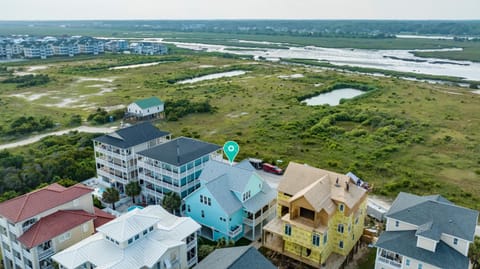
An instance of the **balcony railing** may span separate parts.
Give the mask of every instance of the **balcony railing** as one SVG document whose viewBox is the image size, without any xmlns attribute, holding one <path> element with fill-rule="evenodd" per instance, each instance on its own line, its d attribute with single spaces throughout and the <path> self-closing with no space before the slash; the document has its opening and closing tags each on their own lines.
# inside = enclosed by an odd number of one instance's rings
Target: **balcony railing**
<svg viewBox="0 0 480 269">
<path fill-rule="evenodd" d="M 241 225 L 237 226 L 234 230 L 230 230 L 229 232 L 229 236 L 231 237 L 235 237 L 241 233 L 242 231 L 242 226 Z"/>
<path fill-rule="evenodd" d="M 39 247 L 38 252 L 38 259 L 41 260 L 42 260 L 51 256 L 54 254 L 54 251 L 52 247 L 49 248 L 45 250 L 41 250 Z"/>
<path fill-rule="evenodd" d="M 243 223 L 249 226 L 254 226 L 260 223 L 265 219 L 273 213 L 271 212 L 276 210 L 276 207 L 272 206 L 265 212 L 258 217 L 253 219 L 253 215 L 252 218 L 244 217 L 243 219 Z"/>
<path fill-rule="evenodd" d="M 379 256 L 378 259 L 380 261 L 387 264 L 394 266 L 394 267 L 401 268 L 401 263 L 398 262 L 393 260 L 389 259 Z"/>
</svg>

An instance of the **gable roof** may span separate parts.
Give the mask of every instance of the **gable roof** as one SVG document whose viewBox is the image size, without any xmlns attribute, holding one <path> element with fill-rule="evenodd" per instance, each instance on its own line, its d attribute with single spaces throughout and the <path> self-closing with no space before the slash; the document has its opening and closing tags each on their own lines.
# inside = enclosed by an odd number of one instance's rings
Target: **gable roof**
<svg viewBox="0 0 480 269">
<path fill-rule="evenodd" d="M 409 231 L 387 231 L 383 232 L 376 243 L 376 247 L 382 248 L 424 262 L 440 268 L 446 268 L 465 269 L 469 268 L 469 262 L 468 258 L 452 248 L 442 241 L 438 241 L 435 252 L 430 251 L 416 246 L 417 240 L 414 229 Z"/>
<path fill-rule="evenodd" d="M 96 141 L 123 149 L 135 146 L 149 141 L 157 138 L 164 137 L 170 134 L 170 133 L 162 131 L 153 126 L 150 122 L 144 122 L 114 131 L 115 132 L 98 137 L 92 140 Z"/>
<path fill-rule="evenodd" d="M 89 213 L 83 210 L 60 210 L 43 218 L 42 218 L 34 224 L 18 238 L 19 242 L 29 249 L 54 238 L 78 226 L 91 220 L 95 219 L 95 215 Z"/>
<path fill-rule="evenodd" d="M 238 199 L 232 192 L 229 187 L 228 180 L 228 176 L 224 175 L 210 181 L 206 184 L 200 187 L 199 191 L 203 188 L 206 188 L 224 211 L 227 215 L 231 215 L 242 208 L 242 203 Z"/>
<path fill-rule="evenodd" d="M 148 98 L 135 101 L 134 103 L 138 105 L 140 108 L 145 109 L 152 107 L 157 106 L 164 104 L 163 100 L 162 102 L 158 97 L 153 96 L 153 97 Z"/>
<path fill-rule="evenodd" d="M 84 195 L 91 193 L 94 190 L 82 184 L 77 184 L 67 188 L 55 183 L 44 188 L 37 190 L 31 192 L 6 201 L 0 204 L 0 215 L 15 223 L 23 221 L 33 217 L 43 212 L 61 205 L 74 200 Z"/>
<path fill-rule="evenodd" d="M 254 247 L 250 246 L 244 246 L 242 247 L 234 247 L 218 249 L 209 255 L 197 265 L 194 269 L 209 269 L 213 268 L 218 269 L 243 269 L 247 268 L 252 269 L 275 269 L 277 268 L 258 251 Z"/>
<path fill-rule="evenodd" d="M 231 190 L 240 193 L 244 192 L 245 188 L 252 176 L 257 175 L 255 176 L 259 177 L 252 165 L 246 160 L 241 161 L 241 162 L 234 165 L 230 165 L 229 163 L 212 160 L 205 165 L 199 178 L 202 183 L 207 183 L 221 176 L 225 175 L 228 179 L 227 178 Z"/>
<path fill-rule="evenodd" d="M 291 202 L 303 196 L 318 212 L 323 209 L 330 213 L 333 211 L 335 205 L 332 201 L 344 203 L 348 208 L 352 208 L 366 197 L 366 190 L 352 183 L 348 176 L 325 170 L 293 162 L 290 162 L 278 187 L 278 191 L 292 195 L 289 201 Z M 347 191 L 345 187 L 349 182 L 349 190 Z"/>
<path fill-rule="evenodd" d="M 386 216 L 395 219 L 415 225 L 419 227 L 418 235 L 423 236 L 438 241 L 442 233 L 448 234 L 457 237 L 470 241 L 473 241 L 476 226 L 479 212 L 477 211 L 455 205 L 441 196 L 419 196 L 401 192 L 396 198 Z"/>
<path fill-rule="evenodd" d="M 154 147 L 137 153 L 137 154 L 145 156 L 152 159 L 177 166 L 180 166 L 203 156 L 207 155 L 220 149 L 220 146 L 211 143 L 205 142 L 191 138 L 183 137 L 180 137 Z"/>
</svg>

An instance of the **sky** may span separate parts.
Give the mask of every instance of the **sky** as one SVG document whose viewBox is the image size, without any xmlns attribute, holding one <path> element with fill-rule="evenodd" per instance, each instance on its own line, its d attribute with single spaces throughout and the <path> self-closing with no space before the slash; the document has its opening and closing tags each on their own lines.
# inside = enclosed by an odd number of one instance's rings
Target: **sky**
<svg viewBox="0 0 480 269">
<path fill-rule="evenodd" d="M 264 19 L 425 19 L 480 19 L 480 0 L 1 0 L 0 20 L 40 20 L 125 19 Z"/>
</svg>

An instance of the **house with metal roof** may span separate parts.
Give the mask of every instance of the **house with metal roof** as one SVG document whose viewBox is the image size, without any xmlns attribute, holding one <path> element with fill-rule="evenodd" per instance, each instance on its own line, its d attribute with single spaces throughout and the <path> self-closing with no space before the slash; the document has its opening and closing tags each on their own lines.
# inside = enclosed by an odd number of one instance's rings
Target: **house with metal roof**
<svg viewBox="0 0 480 269">
<path fill-rule="evenodd" d="M 170 140 L 170 133 L 162 131 L 158 129 L 148 122 L 144 122 L 139 124 L 133 125 L 93 139 L 96 165 L 97 177 L 106 184 L 103 185 L 112 186 L 118 189 L 121 195 L 125 193 L 125 185 L 130 182 L 138 180 L 136 157 L 135 153 L 141 151 L 145 150 L 163 143 Z"/>
<path fill-rule="evenodd" d="M 199 180 L 201 185 L 199 189 L 185 198 L 186 214 L 202 225 L 201 235 L 211 240 L 218 240 L 222 238 L 235 241 L 243 237 L 252 240 L 260 238 L 263 226 L 275 217 L 276 205 L 276 193 L 260 175 L 259 175 L 247 159 L 237 164 L 233 165 L 220 161 L 210 161 L 205 167 L 200 175 Z"/>
<path fill-rule="evenodd" d="M 244 246 L 240 247 L 233 247 L 217 249 L 200 262 L 194 269 L 245 269 L 278 269 L 273 264 L 256 249 L 252 246 Z"/>
<path fill-rule="evenodd" d="M 149 98 L 138 100 L 128 105 L 127 110 L 127 117 L 134 117 L 138 119 L 145 119 L 161 117 L 164 111 L 164 102 L 157 97 L 154 96 Z"/>
<path fill-rule="evenodd" d="M 179 137 L 154 147 L 138 152 L 137 153 L 138 178 L 142 187 L 142 195 L 146 203 L 151 204 L 161 204 L 165 194 L 172 192 L 176 193 L 183 198 L 195 191 L 201 185 L 198 179 L 203 169 L 210 159 L 221 159 L 222 155 L 220 150 L 220 146 L 191 138 L 183 137 Z"/>
<path fill-rule="evenodd" d="M 197 262 L 197 232 L 201 226 L 188 217 L 178 217 L 169 213 L 159 205 L 155 206 L 148 206 L 142 209 L 137 208 L 98 228 L 97 233 L 54 255 L 53 260 L 57 262 L 61 268 L 71 269 L 82 268 L 126 269 L 139 268 L 177 268 L 184 269 L 194 266 Z"/>
<path fill-rule="evenodd" d="M 336 268 L 337 261 L 341 264 L 358 243 L 363 231 L 366 212 L 367 196 L 366 190 L 354 183 L 349 176 L 301 164 L 290 162 L 281 181 L 278 186 L 277 206 L 277 217 L 268 223 L 263 229 L 262 243 L 266 247 L 281 254 L 315 267 Z"/>
<path fill-rule="evenodd" d="M 386 215 L 386 231 L 382 233 L 376 244 L 377 250 L 375 269 L 396 269 L 400 268 L 429 269 L 446 268 L 469 269 L 468 251 L 470 243 L 474 240 L 474 234 L 478 219 L 478 211 L 473 210 L 458 206 L 439 195 L 425 196 L 419 196 L 401 192 L 397 197 Z"/>
<path fill-rule="evenodd" d="M 43 188 L 17 197 L 0 204 L 0 230 L 1 250 L 4 268 L 9 269 L 17 268 L 28 269 L 53 269 L 52 255 L 95 233 L 96 228 L 112 220 L 113 216 L 94 207 L 91 195 L 92 189 L 80 184 L 66 188 L 56 183 Z"/>
</svg>

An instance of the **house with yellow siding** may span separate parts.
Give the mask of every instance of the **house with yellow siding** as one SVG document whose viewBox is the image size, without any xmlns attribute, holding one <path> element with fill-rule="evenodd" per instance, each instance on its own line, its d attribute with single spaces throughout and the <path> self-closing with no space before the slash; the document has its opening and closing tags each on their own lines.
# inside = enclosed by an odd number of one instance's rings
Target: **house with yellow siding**
<svg viewBox="0 0 480 269">
<path fill-rule="evenodd" d="M 358 242 L 363 232 L 366 211 L 367 193 L 365 189 L 353 183 L 348 176 L 298 163 L 290 162 L 278 187 L 277 204 L 277 217 L 268 223 L 263 229 L 262 243 L 265 247 L 302 262 L 315 267 L 324 266 L 331 269 L 329 257 L 334 256 L 341 258 L 348 255 Z"/>
</svg>

